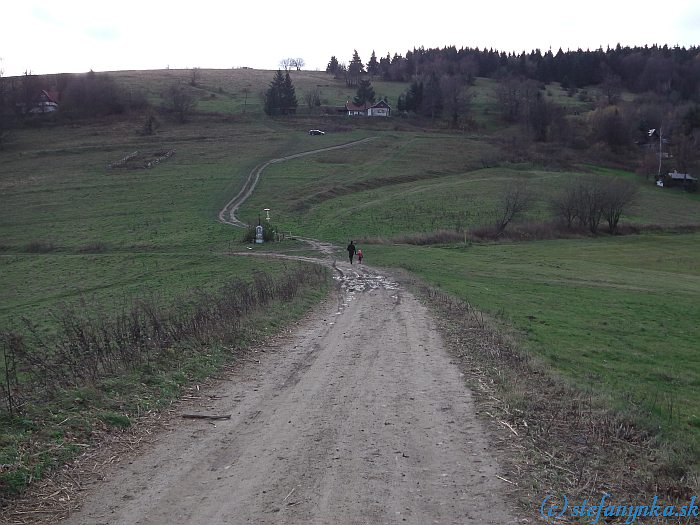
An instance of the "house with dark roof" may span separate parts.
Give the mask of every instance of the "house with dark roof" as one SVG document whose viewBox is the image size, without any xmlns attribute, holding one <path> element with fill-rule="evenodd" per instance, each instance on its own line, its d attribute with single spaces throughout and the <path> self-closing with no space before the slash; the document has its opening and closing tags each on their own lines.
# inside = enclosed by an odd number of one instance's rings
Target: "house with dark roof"
<svg viewBox="0 0 700 525">
<path fill-rule="evenodd" d="M 367 109 L 367 115 L 370 116 L 386 117 L 390 116 L 391 109 L 387 102 L 381 99 L 380 101 L 373 105 Z"/>
<path fill-rule="evenodd" d="M 698 188 L 698 179 L 688 174 L 680 173 L 675 170 L 661 177 L 659 186 L 666 187 L 680 187 L 689 191 L 696 191 Z"/>
<path fill-rule="evenodd" d="M 361 115 L 373 117 L 389 117 L 391 109 L 387 102 L 383 100 L 373 104 L 367 103 L 363 105 L 357 105 L 348 100 L 345 105 L 345 110 L 346 114 L 351 116 L 356 115 Z"/>
</svg>

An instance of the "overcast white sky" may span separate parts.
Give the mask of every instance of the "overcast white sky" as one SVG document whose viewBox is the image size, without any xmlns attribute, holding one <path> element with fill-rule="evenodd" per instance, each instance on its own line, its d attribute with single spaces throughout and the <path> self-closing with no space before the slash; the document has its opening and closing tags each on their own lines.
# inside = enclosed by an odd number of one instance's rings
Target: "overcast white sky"
<svg viewBox="0 0 700 525">
<path fill-rule="evenodd" d="M 700 0 L 454 0 L 430 0 L 422 2 L 388 0 L 372 3 L 300 0 L 268 1 L 207 0 L 181 3 L 161 0 L 60 0 L 4 0 L 0 9 L 0 66 L 6 76 L 19 75 L 28 70 L 38 75 L 45 73 L 200 67 L 205 68 L 226 68 L 246 66 L 261 69 L 277 69 L 282 58 L 303 57 L 307 68 L 324 70 L 332 54 L 341 62 L 348 62 L 356 48 L 365 64 L 374 50 L 379 58 L 422 46 L 426 48 L 446 46 L 492 48 L 504 51 L 585 49 L 621 45 L 679 45 L 687 47 L 700 45 Z"/>
</svg>

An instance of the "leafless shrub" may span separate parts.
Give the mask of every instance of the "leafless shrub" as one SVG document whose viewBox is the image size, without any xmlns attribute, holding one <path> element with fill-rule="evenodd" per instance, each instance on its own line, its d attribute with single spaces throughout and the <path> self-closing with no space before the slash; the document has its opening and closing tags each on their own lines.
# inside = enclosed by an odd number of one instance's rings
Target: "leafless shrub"
<svg viewBox="0 0 700 525">
<path fill-rule="evenodd" d="M 509 184 L 503 191 L 500 204 L 495 213 L 496 216 L 494 225 L 497 236 L 501 235 L 512 220 L 528 209 L 531 200 L 531 196 L 525 183 L 517 183 L 513 184 Z"/>
<path fill-rule="evenodd" d="M 636 191 L 635 185 L 627 180 L 594 175 L 574 179 L 566 186 L 560 194 L 552 199 L 551 207 L 555 215 L 567 228 L 572 229 L 576 227 L 586 228 L 593 234 L 597 233 L 601 220 L 607 220 L 609 233 L 615 233 L 622 213 L 632 200 Z"/>
<path fill-rule="evenodd" d="M 486 241 L 505 240 L 522 241 L 541 240 L 576 237 L 588 234 L 587 230 L 574 227 L 570 228 L 565 228 L 559 221 L 548 221 L 544 222 L 526 222 L 515 225 L 506 231 L 499 234 L 496 228 L 492 226 L 483 226 L 474 228 L 469 231 L 467 235 L 467 239 L 473 241 Z"/>
<path fill-rule="evenodd" d="M 234 279 L 217 292 L 196 290 L 167 307 L 156 297 L 139 299 L 116 315 L 109 316 L 98 307 L 84 302 L 77 305 L 63 307 L 50 314 L 59 330 L 54 335 L 46 335 L 26 319 L 23 333 L 4 333 L 0 339 L 0 349 L 5 360 L 0 392 L 5 400 L 5 408 L 9 413 L 17 412 L 19 398 L 43 399 L 63 388 L 95 383 L 102 377 L 160 362 L 181 342 L 190 341 L 202 344 L 214 342 L 234 342 L 241 337 L 244 322 L 249 315 L 274 301 L 291 301 L 305 287 L 316 286 L 328 276 L 320 266 L 298 266 L 286 269 L 280 276 L 255 271 L 252 282 Z"/>
<path fill-rule="evenodd" d="M 608 224 L 609 233 L 614 234 L 617 230 L 619 221 L 623 211 L 633 200 L 636 194 L 636 187 L 631 183 L 623 179 L 614 179 L 607 182 L 602 201 L 602 205 L 603 217 Z"/>
<path fill-rule="evenodd" d="M 560 194 L 552 199 L 551 203 L 551 207 L 554 214 L 566 227 L 570 229 L 574 226 L 575 222 L 578 218 L 579 210 L 579 190 L 578 185 L 574 183 L 569 183 Z"/>
<path fill-rule="evenodd" d="M 432 232 L 427 232 L 411 234 L 396 236 L 391 239 L 391 243 L 418 245 L 423 245 L 446 244 L 465 240 L 465 233 L 452 230 L 439 230 Z M 389 242 L 381 242 L 380 239 L 374 238 L 372 243 L 377 244 L 386 244 Z M 370 243 L 370 240 L 362 240 L 363 243 Z"/>
<path fill-rule="evenodd" d="M 15 415 L 20 405 L 19 392 L 20 392 L 17 374 L 17 355 L 23 344 L 23 340 L 21 335 L 15 332 L 6 331 L 0 334 L 0 347 L 3 358 L 4 380 L 0 385 L 0 393 L 5 401 L 8 413 L 11 417 Z"/>
<path fill-rule="evenodd" d="M 56 250 L 57 248 L 52 241 L 35 240 L 29 242 L 25 247 L 24 251 L 28 253 L 48 253 Z"/>
<path fill-rule="evenodd" d="M 142 127 L 140 131 L 141 135 L 149 136 L 154 135 L 158 128 L 159 128 L 160 124 L 157 118 L 154 114 L 149 112 L 146 116 Z"/>
<path fill-rule="evenodd" d="M 79 248 L 79 253 L 103 253 L 108 250 L 108 246 L 103 242 L 99 241 L 95 241 L 87 244 Z"/>
<path fill-rule="evenodd" d="M 305 93 L 304 98 L 308 108 L 310 111 L 321 106 L 321 93 L 319 88 L 317 86 Z"/>
<path fill-rule="evenodd" d="M 189 91 L 180 85 L 172 85 L 164 96 L 164 100 L 166 101 L 166 108 L 174 114 L 178 123 L 183 123 L 187 122 L 191 114 L 196 107 L 197 101 L 190 91 Z"/>
</svg>

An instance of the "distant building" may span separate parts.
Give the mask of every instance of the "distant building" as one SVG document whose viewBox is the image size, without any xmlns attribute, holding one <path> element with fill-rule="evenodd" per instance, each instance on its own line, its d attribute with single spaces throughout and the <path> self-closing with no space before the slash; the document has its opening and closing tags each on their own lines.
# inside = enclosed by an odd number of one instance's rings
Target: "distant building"
<svg viewBox="0 0 700 525">
<path fill-rule="evenodd" d="M 33 102 L 29 105 L 23 102 L 18 103 L 17 106 L 22 113 L 37 114 L 41 114 L 52 113 L 58 110 L 59 105 L 58 104 L 59 96 L 58 92 L 53 91 L 41 90 Z"/>
<path fill-rule="evenodd" d="M 357 105 L 352 102 L 347 101 L 345 105 L 345 110 L 347 114 L 351 116 L 360 115 L 366 115 L 368 106 L 367 104 L 363 105 Z"/>
<path fill-rule="evenodd" d="M 373 117 L 389 117 L 391 109 L 387 102 L 381 99 L 379 102 L 372 104 L 366 103 L 363 105 L 357 105 L 350 101 L 347 101 L 345 105 L 345 110 L 346 114 L 352 116 L 357 115 L 361 115 Z"/>
<path fill-rule="evenodd" d="M 660 178 L 657 184 L 664 187 L 680 187 L 688 191 L 696 191 L 698 188 L 698 179 L 688 174 L 679 173 L 675 170 L 672 172 L 668 173 Z"/>
<path fill-rule="evenodd" d="M 370 116 L 389 117 L 391 109 L 387 102 L 383 100 L 381 100 L 375 104 L 367 109 L 367 115 Z"/>
</svg>

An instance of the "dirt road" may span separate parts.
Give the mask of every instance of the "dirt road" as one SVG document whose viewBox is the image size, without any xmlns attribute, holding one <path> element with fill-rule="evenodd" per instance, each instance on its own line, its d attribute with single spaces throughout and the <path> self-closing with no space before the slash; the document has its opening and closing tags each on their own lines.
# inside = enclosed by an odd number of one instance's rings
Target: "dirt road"
<svg viewBox="0 0 700 525">
<path fill-rule="evenodd" d="M 250 197 L 265 169 L 272 164 L 295 159 L 320 153 L 357 146 L 364 144 L 374 139 L 376 137 L 370 137 L 346 143 L 319 149 L 307 151 L 269 160 L 255 167 L 248 175 L 239 193 L 230 200 L 217 215 L 220 222 L 234 226 L 244 228 L 249 225 L 237 218 L 235 214 L 241 204 Z"/>
<path fill-rule="evenodd" d="M 72 525 L 121 524 L 227 524 L 250 523 L 331 524 L 437 523 L 500 524 L 517 523 L 505 492 L 508 487 L 498 477 L 499 468 L 489 447 L 489 438 L 476 416 L 474 404 L 456 366 L 452 363 L 428 311 L 410 294 L 383 274 L 364 266 L 341 263 L 333 266 L 340 291 L 273 347 L 260 349 L 260 359 L 239 368 L 204 398 L 211 400 L 204 406 L 189 408 L 201 414 L 232 416 L 219 422 L 173 418 L 171 427 L 145 453 L 107 474 L 107 481 L 90 489 L 83 508 L 63 523 Z M 246 226 L 234 216 L 238 207 L 251 193 L 267 165 L 326 150 L 319 150 L 268 161 L 251 171 L 243 189 L 222 209 L 218 219 L 234 226 Z M 333 246 L 311 239 L 304 239 L 331 265 Z M 367 139 L 329 149 L 362 144 Z"/>
<path fill-rule="evenodd" d="M 345 263 L 338 265 L 339 292 L 272 348 L 262 349 L 260 360 L 241 367 L 212 391 L 213 400 L 205 406 L 190 408 L 202 414 L 232 414 L 232 419 L 214 422 L 174 418 L 171 430 L 161 435 L 148 451 L 107 475 L 108 479 L 92 489 L 82 510 L 67 520 L 65 524 L 184 524 L 281 523 L 347 524 L 356 523 L 441 523 L 498 524 L 516 523 L 505 494 L 508 486 L 496 477 L 500 470 L 489 448 L 489 439 L 477 418 L 472 398 L 443 344 L 429 313 L 412 295 L 373 270 Z"/>
</svg>

